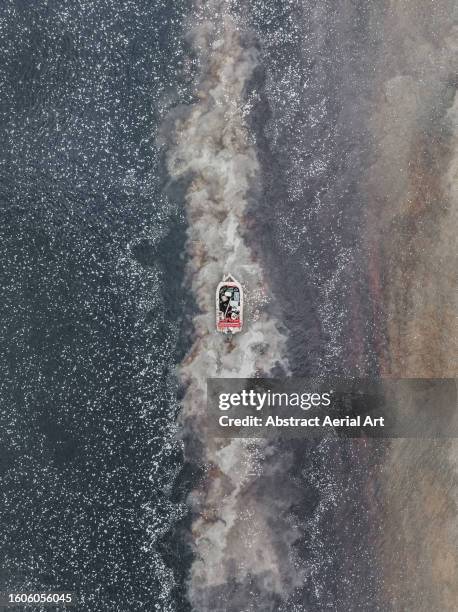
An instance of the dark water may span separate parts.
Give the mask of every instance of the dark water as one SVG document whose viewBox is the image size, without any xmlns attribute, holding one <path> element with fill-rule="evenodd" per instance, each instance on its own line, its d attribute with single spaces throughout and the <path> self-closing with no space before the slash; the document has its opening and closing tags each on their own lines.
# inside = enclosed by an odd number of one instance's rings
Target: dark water
<svg viewBox="0 0 458 612">
<path fill-rule="evenodd" d="M 161 117 L 170 105 L 187 98 L 176 76 L 182 52 L 182 20 L 186 8 L 182 2 L 112 1 L 21 2 L 4 1 L 0 9 L 1 40 L 0 95 L 0 242 L 2 267 L 1 388 L 1 513 L 2 587 L 34 591 L 64 589 L 80 594 L 79 610 L 169 610 L 180 600 L 176 578 L 180 573 L 182 551 L 162 542 L 165 533 L 186 515 L 179 492 L 170 490 L 181 461 L 181 448 L 174 438 L 175 395 L 174 366 L 183 356 L 179 345 L 183 264 L 184 221 L 181 207 L 165 197 L 161 155 L 154 142 Z"/>
<path fill-rule="evenodd" d="M 260 250 L 289 336 L 288 353 L 294 374 L 319 376 L 328 373 L 353 376 L 360 371 L 375 377 L 379 367 L 373 347 L 373 321 L 361 232 L 366 200 L 359 184 L 373 154 L 366 127 L 377 44 L 378 8 L 361 3 L 349 3 L 345 7 L 326 2 L 289 4 L 262 1 L 253 3 L 247 13 L 250 26 L 260 44 L 261 62 L 250 93 L 256 101 L 251 121 L 262 166 L 263 194 L 253 207 L 261 221 L 264 239 L 269 245 Z M 378 500 L 367 497 L 368 486 L 383 454 L 383 445 L 360 446 L 348 441 L 330 441 L 322 443 L 297 443 L 288 480 L 294 484 L 292 515 L 302 526 L 303 537 L 296 545 L 310 576 L 289 602 L 302 610 L 380 610 L 381 571 L 374 540 L 379 527 Z"/>
<path fill-rule="evenodd" d="M 277 298 L 282 304 L 282 320 L 289 330 L 289 352 L 294 370 L 299 374 L 376 372 L 377 364 L 373 349 L 371 306 L 367 280 L 367 266 L 362 248 L 362 221 L 367 202 L 360 183 L 365 171 L 372 161 L 374 152 L 367 126 L 378 43 L 379 9 L 367 3 L 346 3 L 343 7 L 330 2 L 277 3 L 262 0 L 251 4 L 247 17 L 260 45 L 260 64 L 252 93 L 256 101 L 252 122 L 262 166 L 263 195 L 255 206 L 265 221 L 264 231 L 270 238 L 269 248 L 262 253 L 271 269 L 272 285 L 277 288 Z"/>
</svg>

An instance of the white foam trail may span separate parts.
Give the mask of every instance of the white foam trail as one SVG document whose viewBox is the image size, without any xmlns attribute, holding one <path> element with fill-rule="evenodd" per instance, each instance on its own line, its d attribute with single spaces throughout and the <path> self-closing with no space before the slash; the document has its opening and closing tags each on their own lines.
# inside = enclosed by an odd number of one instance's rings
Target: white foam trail
<svg viewBox="0 0 458 612">
<path fill-rule="evenodd" d="M 181 367 L 181 376 L 188 386 L 183 403 L 182 418 L 183 427 L 198 435 L 203 448 L 201 459 L 211 466 L 204 486 L 193 493 L 191 502 L 197 515 L 192 526 L 196 557 L 192 567 L 189 594 L 195 609 L 216 610 L 215 595 L 233 580 L 245 584 L 248 573 L 259 589 L 278 594 L 290 590 L 299 579 L 290 556 L 282 550 L 296 538 L 294 528 L 290 528 L 279 545 L 272 533 L 272 525 L 278 522 L 278 502 L 268 503 L 258 501 L 253 485 L 253 464 L 258 465 L 265 443 L 242 440 L 223 441 L 207 438 L 205 431 L 206 377 L 248 377 L 261 373 L 266 374 L 279 361 L 286 369 L 284 336 L 280 333 L 274 320 L 262 311 L 262 296 L 265 292 L 263 273 L 244 236 L 244 219 L 251 189 L 258 179 L 259 166 L 254 147 L 250 144 L 244 119 L 244 91 L 258 61 L 257 49 L 244 44 L 236 22 L 224 9 L 224 3 L 212 3 L 204 9 L 197 7 L 198 26 L 191 32 L 191 41 L 201 67 L 196 102 L 183 113 L 174 117 L 174 143 L 167 155 L 168 171 L 173 179 L 189 178 L 186 197 L 188 221 L 189 276 L 198 314 L 194 317 L 195 339 L 192 349 Z M 242 282 L 248 299 L 244 331 L 231 341 L 215 332 L 215 289 L 224 272 L 229 272 Z"/>
</svg>

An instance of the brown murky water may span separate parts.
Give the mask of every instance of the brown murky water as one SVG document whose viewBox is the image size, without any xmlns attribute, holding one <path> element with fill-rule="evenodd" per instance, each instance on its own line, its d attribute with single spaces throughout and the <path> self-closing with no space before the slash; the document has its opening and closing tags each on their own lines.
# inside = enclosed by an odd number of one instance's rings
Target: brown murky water
<svg viewBox="0 0 458 612">
<path fill-rule="evenodd" d="M 383 22 L 384 34 L 380 54 L 380 77 L 376 84 L 378 94 L 371 120 L 371 128 L 376 144 L 376 158 L 367 175 L 367 193 L 370 204 L 367 228 L 368 250 L 373 266 L 372 289 L 383 311 L 384 341 L 380 348 L 382 375 L 392 377 L 457 377 L 456 283 L 457 255 L 456 243 L 458 191 L 458 99 L 456 85 L 458 39 L 456 21 L 456 4 L 448 2 L 429 3 L 391 3 Z M 379 543 L 384 569 L 386 602 L 395 610 L 456 610 L 458 606 L 458 556 L 457 491 L 458 443 L 453 440 L 395 440 L 386 448 L 386 459 L 379 477 L 382 487 L 381 508 L 384 532 Z"/>
</svg>

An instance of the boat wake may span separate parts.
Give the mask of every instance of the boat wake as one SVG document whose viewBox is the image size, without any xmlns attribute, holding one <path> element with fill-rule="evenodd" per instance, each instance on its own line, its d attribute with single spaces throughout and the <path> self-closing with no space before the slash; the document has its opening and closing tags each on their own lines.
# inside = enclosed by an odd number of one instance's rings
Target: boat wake
<svg viewBox="0 0 458 612">
<path fill-rule="evenodd" d="M 204 465 L 206 477 L 190 499 L 194 517 L 192 532 L 195 557 L 190 576 L 189 597 L 196 610 L 229 610 L 227 596 L 236 583 L 238 602 L 232 599 L 234 608 L 238 610 L 255 596 L 260 609 L 269 610 L 275 597 L 281 600 L 301 579 L 290 550 L 291 541 L 295 538 L 295 529 L 291 526 L 277 538 L 284 501 L 265 498 L 274 495 L 275 487 L 265 484 L 284 468 L 278 460 L 270 465 L 268 445 L 265 441 L 211 439 L 206 432 L 206 381 L 207 377 L 242 378 L 266 375 L 276 366 L 288 370 L 285 355 L 286 337 L 279 331 L 276 320 L 265 311 L 266 293 L 262 269 L 255 259 L 244 232 L 244 221 L 252 190 L 258 181 L 259 167 L 254 146 L 250 143 L 245 123 L 247 108 L 244 93 L 258 61 L 257 50 L 224 8 L 224 3 L 214 3 L 198 8 L 197 25 L 190 33 L 190 41 L 200 66 L 195 101 L 190 107 L 176 109 L 167 121 L 172 125 L 173 146 L 168 145 L 167 170 L 174 181 L 185 181 L 188 228 L 189 280 L 197 310 L 193 322 L 195 337 L 191 350 L 181 366 L 180 373 L 186 388 L 181 417 L 188 458 Z M 215 331 L 214 291 L 223 274 L 229 270 L 241 281 L 246 291 L 246 330 L 234 339 L 227 339 Z"/>
</svg>

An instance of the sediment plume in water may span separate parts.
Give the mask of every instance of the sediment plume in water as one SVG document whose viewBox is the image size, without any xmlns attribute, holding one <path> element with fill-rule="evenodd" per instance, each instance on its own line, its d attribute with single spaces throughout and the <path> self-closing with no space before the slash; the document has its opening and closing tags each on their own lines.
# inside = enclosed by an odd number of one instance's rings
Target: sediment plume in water
<svg viewBox="0 0 458 612">
<path fill-rule="evenodd" d="M 186 389 L 181 416 L 183 433 L 189 432 L 188 457 L 206 466 L 204 482 L 191 495 L 190 501 L 194 515 L 192 534 L 195 558 L 190 571 L 189 599 L 197 610 L 241 609 L 256 593 L 257 609 L 270 610 L 276 597 L 282 599 L 301 579 L 289 549 L 296 536 L 294 526 L 279 527 L 281 510 L 286 502 L 278 499 L 273 482 L 281 477 L 282 463 L 287 465 L 288 457 L 269 466 L 269 449 L 264 441 L 216 440 L 207 436 L 205 426 L 206 378 L 211 377 L 241 378 L 268 374 L 275 365 L 286 369 L 285 340 L 275 321 L 264 309 L 266 294 L 262 270 L 244 237 L 244 220 L 251 192 L 257 183 L 259 167 L 254 146 L 249 141 L 244 116 L 249 110 L 245 107 L 244 92 L 258 61 L 257 49 L 246 38 L 222 3 L 213 3 L 205 8 L 198 7 L 197 26 L 192 29 L 189 39 L 197 58 L 199 70 L 195 102 L 186 109 L 179 109 L 168 121 L 173 124 L 174 145 L 168 149 L 167 166 L 172 180 L 186 180 L 187 189 L 185 198 L 188 222 L 188 277 L 196 308 L 193 346 L 179 370 Z M 230 272 L 246 287 L 245 330 L 231 340 L 215 332 L 215 289 L 224 274 Z M 235 584 L 238 598 L 229 603 L 227 594 L 234 591 Z M 282 539 L 274 535 L 282 531 Z"/>
<path fill-rule="evenodd" d="M 380 94 L 372 116 L 371 129 L 377 143 L 377 154 L 368 174 L 368 221 L 366 236 L 371 245 L 368 249 L 372 268 L 372 290 L 382 310 L 386 332 L 380 357 L 382 376 L 414 378 L 457 377 L 456 290 L 456 259 L 458 152 L 458 97 L 456 91 L 456 71 L 458 64 L 458 32 L 456 24 L 456 3 L 441 0 L 428 6 L 426 11 L 420 2 L 394 4 L 384 18 L 384 35 L 377 72 L 380 76 L 377 87 Z M 458 599 L 458 532 L 456 522 L 458 474 L 458 446 L 456 440 L 412 440 L 393 440 L 387 447 L 385 466 L 380 476 L 384 526 L 379 548 L 384 566 L 386 606 L 395 609 L 456 611 Z"/>
<path fill-rule="evenodd" d="M 370 142 L 370 157 L 347 155 L 343 170 L 339 163 L 344 151 L 334 144 L 336 175 L 331 163 L 323 181 L 323 201 L 314 205 L 323 212 L 325 230 L 314 237 L 307 234 L 316 188 L 299 197 L 300 186 L 310 181 L 304 168 L 314 141 L 313 161 L 323 148 L 323 168 L 332 145 L 321 137 L 322 124 L 332 125 L 331 114 L 321 114 L 322 99 L 352 109 L 355 96 L 336 75 L 317 87 L 335 66 L 334 39 L 321 42 L 321 21 L 306 39 L 303 35 L 310 17 L 299 22 L 298 46 L 309 51 L 307 40 L 318 40 L 320 45 L 304 64 L 310 79 L 297 96 L 288 98 L 287 111 L 298 104 L 298 113 L 315 102 L 317 120 L 306 117 L 302 130 L 295 117 L 277 153 L 287 167 L 287 185 L 298 199 L 290 226 L 296 229 L 297 253 L 303 248 L 304 267 L 292 277 L 300 280 L 314 263 L 317 274 L 308 273 L 312 286 L 310 304 L 318 303 L 317 286 L 326 298 L 316 313 L 324 333 L 314 362 L 332 370 L 343 361 L 349 298 L 343 298 L 340 310 L 336 295 L 359 261 L 368 272 L 374 319 L 374 342 L 382 377 L 436 377 L 456 375 L 456 330 L 454 326 L 457 143 L 456 62 L 456 27 L 452 24 L 453 2 L 442 0 L 423 13 L 417 2 L 389 7 L 370 3 L 367 17 L 371 61 L 362 65 L 358 91 L 363 127 L 355 145 L 347 131 L 335 141 L 359 152 Z M 195 610 L 279 610 L 297 585 L 316 584 L 306 578 L 315 571 L 310 546 L 305 552 L 308 575 L 292 553 L 297 538 L 308 530 L 282 518 L 295 502 L 292 479 L 284 477 L 296 460 L 284 452 L 276 454 L 261 442 L 218 442 L 205 436 L 205 380 L 208 376 L 243 377 L 267 372 L 279 362 L 286 368 L 286 340 L 273 317 L 262 308 L 265 280 L 244 233 L 244 218 L 259 182 L 261 153 L 250 140 L 246 124 L 250 109 L 244 93 L 260 61 L 257 48 L 220 3 L 212 3 L 205 8 L 197 7 L 190 39 L 199 67 L 195 103 L 172 115 L 174 144 L 168 148 L 168 170 L 173 179 L 187 184 L 189 283 L 196 305 L 194 344 L 180 371 L 187 388 L 182 413 L 183 430 L 190 433 L 187 455 L 207 466 L 205 482 L 191 495 L 195 559 L 191 569 L 189 597 Z M 454 441 L 398 440 L 385 443 L 381 468 L 368 487 L 372 513 L 367 520 L 382 526 L 373 537 L 376 562 L 361 555 L 359 583 L 364 586 L 374 571 L 381 578 L 380 600 L 367 599 L 375 609 L 455 610 L 457 597 L 456 516 L 457 449 Z M 225 271 L 234 274 L 257 299 L 248 304 L 247 329 L 230 343 L 214 332 L 214 289 Z M 365 257 L 345 257 L 345 245 L 354 245 L 353 235 L 342 242 L 335 233 L 336 256 L 330 250 L 330 226 L 338 219 L 359 219 L 359 210 L 365 218 L 356 236 L 366 243 Z M 358 479 L 354 471 L 368 465 L 377 448 L 368 444 L 367 458 L 354 444 L 342 471 L 350 484 Z M 331 593 L 328 606 L 361 610 L 354 574 L 344 605 Z M 319 530 L 314 533 L 322 558 L 331 556 L 332 541 Z M 342 524 L 354 526 L 356 505 L 341 503 Z M 328 465 L 345 447 L 335 444 L 323 450 L 323 463 Z M 285 95 L 294 91 L 287 78 L 276 103 L 282 109 Z M 315 57 L 329 51 L 331 59 L 314 73 Z M 352 540 L 344 559 L 357 560 L 358 543 Z M 335 582 L 344 583 L 342 565 L 332 564 Z M 326 265 L 336 259 L 338 275 L 327 274 Z M 301 348 L 290 359 L 307 363 Z M 360 206 L 353 210 L 353 183 Z M 349 71 L 355 62 L 342 60 L 342 67 Z M 352 336 L 348 347 L 359 356 Z M 337 471 L 333 463 L 329 470 L 331 481 Z M 305 597 L 295 609 L 307 609 Z M 322 499 L 326 488 L 319 482 L 319 495 Z M 311 124 L 319 126 L 312 140 Z M 335 19 L 340 25 L 342 16 L 337 10 Z M 334 521 L 340 510 L 328 513 Z M 274 77 L 281 81 L 283 66 Z M 305 327 L 301 316 L 297 331 Z M 304 152 L 295 161 L 294 151 Z M 312 465 L 308 447 L 307 466 Z"/>
</svg>

